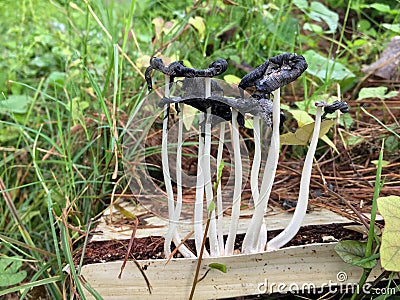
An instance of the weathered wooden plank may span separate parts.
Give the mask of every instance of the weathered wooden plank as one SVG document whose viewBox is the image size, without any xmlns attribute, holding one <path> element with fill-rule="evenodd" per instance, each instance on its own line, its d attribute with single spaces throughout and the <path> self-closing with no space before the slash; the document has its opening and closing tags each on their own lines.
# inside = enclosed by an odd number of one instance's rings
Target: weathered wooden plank
<svg viewBox="0 0 400 300">
<path fill-rule="evenodd" d="M 315 288 L 317 292 L 324 286 L 340 292 L 339 285 L 346 285 L 350 286 L 357 283 L 362 273 L 362 267 L 353 267 L 343 262 L 333 249 L 335 243 L 328 244 L 314 244 L 303 246 L 290 247 L 280 250 L 248 255 L 237 255 L 228 257 L 210 258 L 203 258 L 200 277 L 206 272 L 210 263 L 218 262 L 227 265 L 227 274 L 212 268 L 203 281 L 198 283 L 194 299 L 213 299 L 276 292 L 286 292 L 302 289 L 302 287 Z M 121 279 L 117 278 L 122 263 L 121 261 L 87 265 L 83 266 L 81 274 L 88 282 L 98 292 L 107 300 L 136 299 L 188 299 L 196 266 L 197 259 L 172 259 L 167 265 L 165 260 L 138 261 L 152 285 L 152 295 L 149 294 L 145 281 L 141 273 L 133 262 L 128 262 Z M 383 271 L 379 265 L 371 273 L 369 280 L 373 280 Z"/>
<path fill-rule="evenodd" d="M 111 218 L 109 209 L 107 209 L 97 225 L 96 230 L 90 241 L 101 241 L 117 239 L 119 240 L 126 239 L 130 239 L 132 230 L 133 220 L 129 223 L 126 218 L 119 213 L 116 209 L 113 209 Z M 333 212 L 326 209 L 316 208 L 305 215 L 302 226 L 311 225 L 316 225 L 338 223 L 347 223 L 352 221 Z M 142 228 L 136 232 L 136 237 L 158 236 L 163 235 L 167 232 L 168 220 L 153 215 L 149 215 L 144 218 L 148 225 L 148 228 Z M 276 230 L 280 230 L 285 228 L 292 218 L 293 214 L 280 210 L 275 209 L 274 211 L 269 211 L 266 216 L 267 227 L 269 231 Z M 238 234 L 245 233 L 250 221 L 252 210 L 242 210 L 237 232 Z M 141 205 L 136 206 L 130 203 L 122 203 L 121 206 L 132 214 L 139 216 L 147 212 Z M 193 229 L 191 224 L 187 223 L 182 223 L 179 228 L 180 235 L 185 236 Z M 223 232 L 228 233 L 230 219 L 228 215 L 224 220 L 223 227 Z"/>
</svg>

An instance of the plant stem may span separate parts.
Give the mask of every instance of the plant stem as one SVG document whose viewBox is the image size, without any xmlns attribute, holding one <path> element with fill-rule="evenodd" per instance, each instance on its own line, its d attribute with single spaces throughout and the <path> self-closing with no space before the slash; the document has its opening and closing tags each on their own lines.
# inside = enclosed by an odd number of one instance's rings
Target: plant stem
<svg viewBox="0 0 400 300">
<path fill-rule="evenodd" d="M 170 247 L 172 238 L 176 245 L 180 244 L 181 240 L 175 226 L 176 226 L 175 213 L 174 197 L 171 180 L 169 168 L 168 147 L 168 132 L 169 106 L 167 103 L 164 107 L 163 125 L 162 134 L 162 159 L 163 175 L 166 189 L 167 193 L 168 202 L 169 222 L 169 232 L 167 232 L 164 243 L 164 250 L 167 258 L 171 253 Z M 184 257 L 194 257 L 193 253 L 185 246 L 183 245 L 179 250 Z M 165 97 L 170 97 L 170 77 L 166 75 L 165 78 Z"/>
<path fill-rule="evenodd" d="M 223 212 L 222 193 L 222 189 L 221 184 L 218 184 L 217 189 L 216 195 L 217 207 L 217 223 L 218 241 L 220 254 L 224 254 L 225 253 L 223 229 Z M 219 170 L 221 165 L 225 136 L 225 122 L 220 123 L 220 132 L 218 149 L 217 158 L 217 170 Z"/>
<path fill-rule="evenodd" d="M 196 267 L 195 275 L 193 281 L 191 292 L 189 298 L 189 300 L 192 300 L 194 295 L 195 289 L 198 282 L 198 278 L 201 264 L 203 256 L 204 250 L 205 252 L 205 245 L 207 237 L 208 230 L 210 225 L 210 217 L 208 217 L 207 220 L 205 228 L 205 230 L 202 241 L 200 251 L 198 258 L 198 261 Z"/>
<path fill-rule="evenodd" d="M 205 123 L 205 142 L 203 160 L 204 179 L 206 199 L 207 207 L 209 207 L 213 198 L 213 192 L 211 178 L 210 160 L 211 150 L 211 120 L 210 122 L 211 114 L 211 108 L 208 108 L 207 111 Z M 211 213 L 210 220 L 211 218 L 210 225 L 209 239 L 210 245 L 210 256 L 219 256 L 219 250 L 217 233 L 216 226 L 215 209 Z M 204 78 L 205 82 L 205 97 L 207 98 L 211 96 L 211 78 Z"/>
<path fill-rule="evenodd" d="M 311 141 L 306 157 L 303 168 L 300 185 L 300 188 L 297 205 L 293 216 L 288 226 L 277 236 L 267 243 L 267 250 L 269 251 L 279 249 L 292 239 L 297 233 L 300 227 L 306 213 L 308 203 L 309 193 L 309 187 L 311 176 L 312 167 L 313 159 L 316 149 L 319 137 L 320 128 L 321 122 L 322 106 L 317 104 L 317 110 L 315 122 L 314 129 Z"/>
<path fill-rule="evenodd" d="M 197 167 L 196 190 L 196 197 L 194 211 L 194 232 L 195 238 L 196 252 L 198 256 L 200 255 L 203 233 L 203 209 L 204 187 L 204 173 L 203 175 L 204 170 L 202 167 L 203 163 L 204 147 L 204 141 L 201 135 L 201 125 L 199 125 L 199 136 L 198 157 Z M 199 120 L 199 124 L 203 123 L 205 120 L 205 113 L 200 113 Z"/>
<path fill-rule="evenodd" d="M 255 206 L 254 213 L 244 239 L 242 248 L 243 253 L 253 253 L 265 247 L 265 244 L 261 245 L 260 241 L 266 242 L 266 233 L 267 235 L 266 225 L 262 226 L 263 222 L 265 225 L 264 216 L 266 211 L 269 198 L 275 176 L 277 166 L 279 157 L 279 149 L 280 145 L 279 136 L 280 112 L 280 89 L 278 89 L 274 91 L 273 112 L 273 125 L 271 143 L 268 154 L 268 157 L 265 165 L 262 183 L 260 193 L 260 199 L 254 200 Z"/>
<path fill-rule="evenodd" d="M 383 155 L 384 145 L 384 141 L 383 141 L 379 156 L 377 169 L 376 173 L 376 177 L 374 189 L 374 193 L 372 202 L 371 213 L 370 225 L 368 234 L 368 238 L 367 242 L 366 251 L 365 257 L 368 257 L 372 255 L 372 245 L 375 235 L 375 222 L 377 210 L 377 200 L 379 196 L 381 188 L 381 181 L 382 165 Z"/>
<path fill-rule="evenodd" d="M 237 110 L 232 109 L 232 138 L 234 153 L 234 167 L 235 181 L 234 188 L 232 209 L 230 226 L 228 235 L 225 247 L 225 255 L 233 255 L 234 245 L 240 214 L 241 196 L 242 180 L 242 165 L 240 149 L 239 138 L 239 134 L 237 118 L 238 114 Z"/>
</svg>

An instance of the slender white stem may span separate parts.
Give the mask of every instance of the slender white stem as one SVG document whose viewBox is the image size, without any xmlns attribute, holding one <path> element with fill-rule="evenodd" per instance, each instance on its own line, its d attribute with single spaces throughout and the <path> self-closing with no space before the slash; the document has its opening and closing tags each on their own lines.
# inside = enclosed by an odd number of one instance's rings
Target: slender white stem
<svg viewBox="0 0 400 300">
<path fill-rule="evenodd" d="M 222 191 L 222 186 L 221 180 L 220 183 L 218 184 L 216 196 L 217 200 L 217 221 L 218 241 L 220 254 L 224 254 L 225 253 L 224 246 L 223 223 L 223 214 Z M 218 148 L 217 157 L 217 175 L 220 168 L 222 159 L 225 137 L 225 122 L 220 123 L 220 132 Z M 218 178 L 217 178 L 217 179 L 222 180 Z"/>
<path fill-rule="evenodd" d="M 253 200 L 255 207 L 258 203 L 259 199 L 259 185 L 258 181 L 259 175 L 259 171 L 261 163 L 261 152 L 260 129 L 260 117 L 258 116 L 254 116 L 253 119 L 253 124 L 254 144 L 255 150 L 253 160 L 251 171 L 251 181 L 250 181 Z"/>
<path fill-rule="evenodd" d="M 228 236 L 225 247 L 225 255 L 233 255 L 234 248 L 234 244 L 240 215 L 241 195 L 242 183 L 242 165 L 240 149 L 239 138 L 239 134 L 237 118 L 238 114 L 237 110 L 232 109 L 232 138 L 234 153 L 234 170 L 235 178 L 232 208 L 231 219 Z"/>
<path fill-rule="evenodd" d="M 275 176 L 277 166 L 279 157 L 279 149 L 280 145 L 279 136 L 280 112 L 280 89 L 274 90 L 273 112 L 273 126 L 271 142 L 265 167 L 258 201 L 255 204 L 255 208 L 254 213 L 242 244 L 242 253 L 253 253 L 265 247 L 261 245 L 261 241 L 265 243 L 267 231 L 264 221 L 264 215 L 266 211 L 269 198 Z"/>
<path fill-rule="evenodd" d="M 205 143 L 203 160 L 204 170 L 205 192 L 206 196 L 207 208 L 209 208 L 211 203 L 213 200 L 213 191 L 211 173 L 211 163 L 210 159 L 211 153 L 211 107 L 207 109 L 207 116 L 205 124 Z M 210 219 L 209 234 L 210 251 L 210 255 L 215 257 L 220 255 L 219 251 L 218 240 L 216 225 L 216 213 L 215 208 L 211 213 Z M 211 96 L 211 78 L 204 78 L 205 82 L 205 97 L 207 98 Z"/>
<path fill-rule="evenodd" d="M 165 237 L 164 246 L 165 255 L 168 257 L 171 253 L 171 241 L 173 240 L 176 245 L 180 244 L 181 240 L 178 233 L 176 228 L 179 216 L 180 216 L 180 208 L 175 212 L 174 197 L 169 167 L 168 146 L 168 120 L 169 106 L 167 103 L 164 107 L 163 125 L 162 134 L 162 163 L 164 182 L 165 183 L 168 201 L 169 223 L 169 228 L 167 233 Z M 179 249 L 183 256 L 188 257 L 194 257 L 193 253 L 185 246 L 183 244 Z M 170 96 L 169 82 L 170 84 L 170 77 L 165 75 L 165 98 Z M 178 138 L 179 140 L 179 133 Z M 179 143 L 178 146 L 179 149 Z"/>
<path fill-rule="evenodd" d="M 194 211 L 194 230 L 196 250 L 197 256 L 199 256 L 201 250 L 203 235 L 203 209 L 204 187 L 204 170 L 202 167 L 203 163 L 204 147 L 204 141 L 201 135 L 201 126 L 199 125 L 199 134 L 198 157 L 197 167 L 196 190 L 196 195 Z M 205 121 L 205 114 L 200 112 L 199 120 L 199 124 L 201 124 Z M 204 250 L 204 256 L 208 256 L 207 250 Z"/>
<path fill-rule="evenodd" d="M 181 114 L 178 123 L 178 134 L 177 143 L 176 166 L 176 171 L 177 193 L 177 201 L 176 205 L 173 210 L 172 218 L 170 217 L 168 230 L 165 239 L 165 244 L 167 247 L 166 253 L 169 255 L 170 245 L 175 234 L 181 213 L 182 205 L 182 161 L 181 163 L 182 157 L 182 148 L 181 146 L 182 142 L 183 120 L 183 104 L 179 104 L 181 110 Z"/>
<path fill-rule="evenodd" d="M 267 251 L 275 250 L 280 248 L 290 241 L 297 233 L 300 227 L 306 213 L 308 203 L 309 193 L 309 187 L 311 175 L 313 159 L 317 146 L 320 131 L 322 108 L 323 107 L 317 106 L 317 110 L 313 134 L 309 148 L 306 157 L 304 164 L 301 178 L 299 195 L 296 208 L 293 216 L 288 226 L 277 236 L 267 243 Z"/>
<path fill-rule="evenodd" d="M 211 174 L 210 165 L 211 141 L 211 125 L 210 121 L 211 107 L 207 111 L 207 115 L 205 127 L 205 142 L 203 160 L 204 177 L 205 189 L 207 208 L 209 208 L 211 203 L 213 200 L 213 195 Z M 211 211 L 209 231 L 210 255 L 213 256 L 219 256 L 219 251 L 217 235 L 216 229 L 216 225 L 215 210 Z"/>
<path fill-rule="evenodd" d="M 168 202 L 168 209 L 170 226 L 167 233 L 165 237 L 164 245 L 165 255 L 168 257 L 171 253 L 170 246 L 171 246 L 173 231 L 170 230 L 172 224 L 174 224 L 174 198 L 172 186 L 169 169 L 168 146 L 168 122 L 169 104 L 165 104 L 163 112 L 163 118 L 162 141 L 162 165 L 164 181 L 166 189 Z M 170 76 L 165 76 L 165 97 L 169 97 L 170 93 L 169 86 L 170 80 Z"/>
</svg>

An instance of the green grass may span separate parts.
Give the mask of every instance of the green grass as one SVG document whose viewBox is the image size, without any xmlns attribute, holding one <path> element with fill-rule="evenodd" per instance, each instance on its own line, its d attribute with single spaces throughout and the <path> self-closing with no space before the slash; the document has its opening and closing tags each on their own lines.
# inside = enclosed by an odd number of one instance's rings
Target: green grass
<svg viewBox="0 0 400 300">
<path fill-rule="evenodd" d="M 225 5 L 221 1 L 197 2 L 193 9 L 193 1 L 139 1 L 91 0 L 89 5 L 86 1 L 6 0 L 0 2 L 0 32 L 2 36 L 0 70 L 0 154 L 0 179 L 3 201 L 0 201 L 0 259 L 21 256 L 26 277 L 18 283 L 0 286 L 0 295 L 13 292 L 22 299 L 30 299 L 35 288 L 44 285 L 48 299 L 61 299 L 64 295 L 81 294 L 88 285 L 79 278 L 79 270 L 71 269 L 71 276 L 62 271 L 66 264 L 72 264 L 73 251 L 83 243 L 91 220 L 106 208 L 114 192 L 125 189 L 124 172 L 119 158 L 116 168 L 116 156 L 120 157 L 124 126 L 147 90 L 140 72 L 145 72 L 141 61 L 145 56 L 158 55 L 189 61 L 194 67 L 205 68 L 213 60 L 220 57 L 228 59 L 230 63 L 227 73 L 242 77 L 246 72 L 231 66 L 233 62 L 238 64 L 247 63 L 255 67 L 271 56 L 284 52 L 304 53 L 310 49 L 331 60 L 324 76 L 305 75 L 298 86 L 304 89 L 304 96 L 298 100 L 309 102 L 317 95 L 335 93 L 336 89 L 332 79 L 335 64 L 341 63 L 357 76 L 340 81 L 344 90 L 356 85 L 362 64 L 371 62 L 395 32 L 382 27 L 381 23 L 398 24 L 399 13 L 386 13 L 370 7 L 371 1 L 325 1 L 329 7 L 350 13 L 345 27 L 341 22 L 335 33 L 326 33 L 327 24 L 321 21 L 322 31 L 300 31 L 304 23 L 317 24 L 310 13 L 301 12 L 296 4 L 301 1 L 279 0 L 266 5 L 258 1 L 236 1 L 236 5 Z M 201 17 L 205 25 L 204 31 L 191 24 L 193 17 Z M 398 2 L 389 1 L 391 11 L 399 8 Z M 161 24 L 157 34 L 153 23 Z M 171 29 L 162 22 L 173 22 Z M 291 91 L 288 87 L 284 92 L 290 96 Z M 158 17 L 164 21 L 153 22 Z"/>
</svg>

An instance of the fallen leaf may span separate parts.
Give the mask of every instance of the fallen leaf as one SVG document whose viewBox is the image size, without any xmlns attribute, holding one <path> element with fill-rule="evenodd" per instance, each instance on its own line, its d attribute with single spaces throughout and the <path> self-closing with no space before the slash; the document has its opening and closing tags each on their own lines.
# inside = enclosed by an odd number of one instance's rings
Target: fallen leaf
<svg viewBox="0 0 400 300">
<path fill-rule="evenodd" d="M 382 267 L 386 270 L 391 271 L 400 272 L 400 196 L 389 196 L 387 197 L 381 197 L 377 199 L 378 208 L 380 212 L 384 218 L 385 222 L 384 230 L 382 236 L 382 242 L 380 250 L 380 254 Z"/>
</svg>

